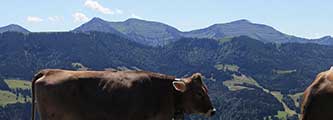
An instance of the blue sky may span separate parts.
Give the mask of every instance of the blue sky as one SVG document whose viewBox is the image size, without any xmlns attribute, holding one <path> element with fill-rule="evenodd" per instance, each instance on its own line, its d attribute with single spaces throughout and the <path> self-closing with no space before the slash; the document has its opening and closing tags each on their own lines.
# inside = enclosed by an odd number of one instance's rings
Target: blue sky
<svg viewBox="0 0 333 120">
<path fill-rule="evenodd" d="M 47 31 L 66 31 L 71 30 L 94 17 L 99 17 L 109 21 L 122 21 L 134 17 L 149 20 L 162 22 L 175 27 L 182 31 L 187 31 L 206 27 L 216 23 L 225 23 L 240 19 L 247 19 L 252 22 L 269 25 L 284 33 L 301 37 L 312 38 L 317 38 L 328 35 L 333 35 L 333 0 L 139 0 L 51 0 L 2 0 L 0 6 L 1 15 L 0 26 L 4 26 L 10 24 L 18 24 L 34 32 Z"/>
</svg>

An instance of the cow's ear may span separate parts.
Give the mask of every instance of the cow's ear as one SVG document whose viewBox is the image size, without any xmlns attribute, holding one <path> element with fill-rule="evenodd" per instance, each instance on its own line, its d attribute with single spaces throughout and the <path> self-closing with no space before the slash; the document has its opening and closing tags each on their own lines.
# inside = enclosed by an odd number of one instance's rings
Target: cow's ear
<svg viewBox="0 0 333 120">
<path fill-rule="evenodd" d="M 184 92 L 186 91 L 186 85 L 184 81 L 173 81 L 172 84 L 173 82 L 173 86 L 177 91 Z"/>
</svg>

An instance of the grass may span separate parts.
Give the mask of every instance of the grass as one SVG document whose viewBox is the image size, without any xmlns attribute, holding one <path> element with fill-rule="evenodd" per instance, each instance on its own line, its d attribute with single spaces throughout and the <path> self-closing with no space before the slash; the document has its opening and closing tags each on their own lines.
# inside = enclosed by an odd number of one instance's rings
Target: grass
<svg viewBox="0 0 333 120">
<path fill-rule="evenodd" d="M 28 97 L 26 101 L 25 99 L 20 93 L 17 97 L 16 94 L 12 93 L 12 92 L 0 90 L 0 106 L 3 107 L 9 104 L 20 103 L 24 103 L 30 101 L 30 97 L 29 99 Z"/>
<path fill-rule="evenodd" d="M 296 72 L 296 69 L 292 70 L 274 70 L 272 71 L 276 74 L 282 75 L 286 74 L 290 74 Z"/>
<path fill-rule="evenodd" d="M 26 97 L 26 98 L 20 93 L 16 94 L 10 91 L 2 90 L 0 90 L 0 107 L 3 107 L 9 104 L 20 103 L 24 103 L 32 101 L 30 97 Z M 4 79 L 5 83 L 9 86 L 9 88 L 15 91 L 16 89 L 29 90 L 31 86 L 31 82 L 30 81 L 20 80 L 8 79 Z"/>
<path fill-rule="evenodd" d="M 247 83 L 245 84 L 249 84 L 257 86 L 257 87 L 262 89 L 265 92 L 271 94 L 283 105 L 284 111 L 278 111 L 278 114 L 274 116 L 280 120 L 287 120 L 287 117 L 290 116 L 296 115 L 297 113 L 289 108 L 284 102 L 283 99 L 283 94 L 280 93 L 282 92 L 275 91 L 271 91 L 267 89 L 264 88 L 258 84 L 255 80 L 250 77 L 248 77 L 244 75 L 238 76 L 234 74 L 233 73 L 233 78 L 232 80 L 228 80 L 223 82 L 224 85 L 227 86 L 230 91 L 234 91 L 246 89 L 250 90 L 254 88 L 250 88 L 240 85 Z M 270 116 L 263 118 L 266 120 L 270 120 L 272 119 L 271 116 Z M 292 96 L 295 98 L 298 96 L 300 96 L 300 94 L 296 94 Z"/>
<path fill-rule="evenodd" d="M 278 111 L 278 114 L 273 117 L 275 117 L 279 119 L 280 120 L 287 120 L 288 113 L 284 111 Z"/>
<path fill-rule="evenodd" d="M 292 98 L 291 99 L 294 101 L 294 105 L 295 103 L 296 107 L 300 107 L 300 101 L 303 96 L 303 92 L 299 92 L 301 93 L 291 94 L 287 95 Z"/>
<path fill-rule="evenodd" d="M 223 82 L 224 85 L 227 86 L 230 91 L 235 91 L 244 89 L 253 90 L 253 88 L 249 88 L 244 86 L 240 86 L 243 84 L 247 84 L 254 85 L 260 88 L 262 88 L 255 80 L 251 78 L 244 75 L 238 76 L 234 74 L 233 75 L 232 74 L 233 78 L 232 80 L 228 80 Z"/>
<path fill-rule="evenodd" d="M 240 67 L 236 65 L 224 64 L 218 64 L 214 66 L 217 70 L 229 71 L 238 72 L 238 71 Z"/>
<path fill-rule="evenodd" d="M 272 91 L 270 93 L 283 105 L 284 111 L 278 111 L 278 114 L 274 116 L 280 119 L 281 120 L 287 120 L 287 117 L 290 116 L 296 115 L 297 113 L 289 108 L 283 101 L 283 94 L 280 93 L 282 92 Z"/>
<path fill-rule="evenodd" d="M 7 85 L 8 85 L 10 89 L 30 89 L 31 87 L 31 83 L 30 81 L 20 80 L 16 80 L 6 79 L 4 80 Z"/>
<path fill-rule="evenodd" d="M 251 90 L 254 88 L 249 88 L 241 85 L 244 84 L 248 84 L 256 86 L 259 88 L 260 88 L 265 92 L 269 94 L 272 94 L 283 106 L 284 110 L 282 111 L 278 111 L 277 115 L 273 115 L 280 120 L 287 120 L 287 117 L 290 116 L 297 115 L 297 113 L 293 110 L 292 110 L 284 103 L 283 98 L 284 95 L 277 91 L 270 91 L 270 90 L 263 87 L 252 78 L 244 75 L 238 76 L 234 74 L 232 75 L 233 79 L 232 80 L 228 80 L 223 82 L 224 85 L 227 86 L 230 91 L 234 91 L 246 89 Z M 298 94 L 287 95 L 290 96 L 292 98 L 296 106 L 299 106 L 299 102 L 298 101 L 303 94 L 304 93 L 296 93 Z M 219 65 L 215 65 L 215 68 L 219 70 L 224 70 L 226 69 L 225 65 L 221 64 L 217 64 Z M 279 73 L 283 73 L 284 74 L 292 72 L 295 72 L 292 70 L 290 71 L 279 71 Z M 269 116 L 262 118 L 265 120 L 271 120 L 273 116 Z"/>
<path fill-rule="evenodd" d="M 220 44 L 224 44 L 223 43 L 231 41 L 233 37 L 225 37 L 223 38 L 218 40 Z"/>
<path fill-rule="evenodd" d="M 269 92 L 280 101 L 282 101 L 283 97 L 283 96 L 280 92 L 274 91 Z"/>
</svg>

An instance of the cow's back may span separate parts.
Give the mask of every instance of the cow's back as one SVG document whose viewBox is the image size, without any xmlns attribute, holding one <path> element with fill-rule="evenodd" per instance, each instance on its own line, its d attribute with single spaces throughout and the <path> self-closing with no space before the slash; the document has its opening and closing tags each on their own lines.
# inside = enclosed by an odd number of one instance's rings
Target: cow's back
<svg viewBox="0 0 333 120">
<path fill-rule="evenodd" d="M 100 71 L 77 71 L 55 70 L 45 70 L 45 75 L 36 81 L 36 94 L 38 106 L 42 119 L 55 120 L 64 119 L 73 120 L 90 120 L 103 119 L 107 120 L 114 119 L 124 120 L 129 119 L 137 119 L 137 120 L 150 118 L 160 110 L 161 100 L 167 101 L 173 98 L 162 98 L 167 97 L 171 94 L 166 91 L 161 93 L 161 91 L 156 92 L 156 87 L 161 87 L 154 84 L 148 75 L 143 72 L 122 72 Z"/>
</svg>

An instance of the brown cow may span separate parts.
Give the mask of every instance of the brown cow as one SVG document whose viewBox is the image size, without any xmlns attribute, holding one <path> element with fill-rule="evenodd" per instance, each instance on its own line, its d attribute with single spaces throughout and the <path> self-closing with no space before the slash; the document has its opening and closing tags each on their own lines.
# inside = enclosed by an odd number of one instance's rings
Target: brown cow
<svg viewBox="0 0 333 120">
<path fill-rule="evenodd" d="M 331 67 L 331 69 L 327 71 L 319 73 L 316 78 L 309 87 L 305 90 L 302 105 L 302 114 L 301 119 L 304 120 L 333 120 L 333 67 Z"/>
<path fill-rule="evenodd" d="M 175 114 L 201 114 L 208 117 L 214 115 L 215 111 L 207 94 L 208 90 L 202 80 L 201 74 L 197 73 L 188 78 L 176 79 L 175 77 L 156 73 L 140 71 L 74 71 L 54 69 L 48 69 L 38 72 L 33 80 L 32 87 L 33 92 L 32 101 L 36 98 L 38 111 L 39 111 L 41 120 L 171 120 Z M 32 119 L 34 119 L 35 111 L 34 103 L 32 109 Z"/>
</svg>

